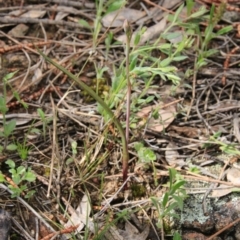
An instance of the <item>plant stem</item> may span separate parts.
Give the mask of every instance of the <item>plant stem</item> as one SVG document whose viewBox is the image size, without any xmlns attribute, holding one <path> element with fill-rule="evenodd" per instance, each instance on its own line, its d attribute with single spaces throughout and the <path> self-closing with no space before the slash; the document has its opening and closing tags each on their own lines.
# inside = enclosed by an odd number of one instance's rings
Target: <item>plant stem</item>
<svg viewBox="0 0 240 240">
<path fill-rule="evenodd" d="M 7 99 L 6 101 L 7 95 L 7 80 L 5 75 L 3 78 L 3 95 L 5 105 L 7 101 Z M 3 117 L 3 128 L 4 130 L 6 126 L 6 112 L 4 112 L 2 113 Z M 8 141 L 8 137 L 5 136 L 4 139 L 4 144 L 3 149 L 6 150 L 7 145 Z M 5 130 L 4 131 L 4 136 L 5 134 Z"/>
<path fill-rule="evenodd" d="M 129 73 L 129 64 L 130 47 L 130 43 L 132 35 L 131 27 L 130 26 L 127 20 L 125 20 L 124 23 L 123 27 L 126 34 L 126 53 L 125 51 L 126 59 L 126 69 L 127 87 L 127 98 L 126 121 L 126 140 L 127 144 L 129 143 L 129 139 L 130 117 L 130 108 L 131 102 L 130 104 L 131 98 L 131 85 Z"/>
<path fill-rule="evenodd" d="M 52 60 L 40 51 L 38 49 L 39 54 L 47 61 L 53 65 L 58 69 L 64 73 L 84 90 L 102 106 L 107 113 L 112 119 L 118 130 L 121 137 L 122 144 L 123 150 L 123 157 L 122 161 L 123 175 L 123 181 L 125 182 L 128 176 L 128 165 L 129 155 L 127 145 L 127 143 L 124 131 L 120 122 L 115 116 L 111 109 L 108 106 L 91 88 L 87 86 L 84 82 L 80 81 L 78 77 L 74 75 L 66 69 Z"/>
</svg>

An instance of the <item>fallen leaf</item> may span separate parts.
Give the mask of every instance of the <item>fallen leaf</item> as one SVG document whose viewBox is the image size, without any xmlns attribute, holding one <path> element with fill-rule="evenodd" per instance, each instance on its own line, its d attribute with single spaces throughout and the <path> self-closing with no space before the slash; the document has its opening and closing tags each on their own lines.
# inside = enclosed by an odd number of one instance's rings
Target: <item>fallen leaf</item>
<svg viewBox="0 0 240 240">
<path fill-rule="evenodd" d="M 170 1 L 164 1 L 163 6 L 165 8 L 170 9 L 177 5 L 181 2 L 183 1 L 179 0 L 172 0 Z"/>
<path fill-rule="evenodd" d="M 216 189 L 212 190 L 211 195 L 210 193 L 210 197 L 214 198 L 221 197 L 227 195 L 231 193 L 233 188 L 223 184 L 220 184 Z"/>
<path fill-rule="evenodd" d="M 71 11 L 73 13 L 77 11 L 75 8 L 71 7 L 64 6 L 60 6 L 56 9 L 58 10 L 57 16 L 56 14 L 55 20 L 59 20 L 57 21 L 61 20 L 70 14 Z"/>
<path fill-rule="evenodd" d="M 39 79 L 41 78 L 42 74 L 42 70 L 40 68 L 36 68 L 34 71 L 33 77 L 32 78 L 32 82 L 34 82 L 34 83 Z"/>
<path fill-rule="evenodd" d="M 164 18 L 156 24 L 148 28 L 147 29 L 141 36 L 141 38 L 138 44 L 139 45 L 141 45 L 150 40 L 156 38 L 154 37 L 158 38 L 160 34 L 166 27 L 166 18 Z M 124 34 L 116 38 L 119 41 L 126 44 L 126 34 Z M 133 33 L 130 44 L 132 46 L 134 46 L 134 40 L 137 34 L 138 34 L 138 30 Z"/>
<path fill-rule="evenodd" d="M 21 18 L 34 18 L 32 19 L 42 18 L 46 13 L 46 11 L 38 10 L 30 10 L 22 14 L 22 10 L 14 10 L 16 11 L 9 12 L 8 16 L 5 17 L 10 18 L 12 18 L 12 16 L 19 16 Z M 40 8 L 42 7 L 40 6 L 39 6 Z"/>
<path fill-rule="evenodd" d="M 240 169 L 238 169 L 234 167 L 230 168 L 227 172 L 227 176 L 226 176 L 228 181 L 229 181 L 236 185 L 240 185 Z"/>
<path fill-rule="evenodd" d="M 177 147 L 174 143 L 170 142 L 167 146 L 168 150 L 165 151 L 165 158 L 167 162 L 170 166 L 176 166 L 174 167 L 179 166 L 181 167 L 187 164 L 185 162 L 183 159 L 181 159 L 180 155 L 177 150 L 175 150 L 173 149 Z"/>
<path fill-rule="evenodd" d="M 146 240 L 148 236 L 150 227 L 147 225 L 141 233 L 139 233 L 138 229 L 128 221 L 126 221 L 125 226 L 125 230 L 119 230 L 120 235 L 122 236 L 124 240 L 130 240 L 134 239 L 141 240 Z"/>
<path fill-rule="evenodd" d="M 79 224 L 78 228 L 75 230 L 75 234 L 79 233 L 83 228 L 86 224 L 86 223 L 91 221 L 88 221 L 91 210 L 91 206 L 89 202 L 88 196 L 85 194 L 82 199 L 79 205 L 75 211 L 73 213 L 68 221 L 64 226 L 66 228 L 68 228 L 74 225 L 75 226 Z M 72 235 L 66 234 L 66 237 L 69 239 L 71 236 Z"/>
<path fill-rule="evenodd" d="M 102 23 L 104 27 L 119 27 L 123 26 L 123 22 L 126 20 L 127 20 L 131 23 L 132 22 L 134 22 L 146 15 L 146 13 L 142 11 L 137 10 L 128 8 L 123 8 L 119 10 L 117 10 L 106 15 L 102 18 Z"/>
<path fill-rule="evenodd" d="M 176 114 L 177 114 L 175 106 L 173 105 L 168 106 L 163 108 L 164 105 L 162 101 L 161 103 L 160 103 L 156 105 L 146 107 L 140 110 L 137 114 L 138 118 L 142 119 L 139 124 L 142 125 L 147 124 L 147 128 L 148 130 L 152 130 L 156 132 L 160 132 L 167 128 L 175 118 Z M 159 116 L 155 118 L 154 118 L 153 114 L 157 114 Z"/>
<path fill-rule="evenodd" d="M 21 37 L 25 36 L 25 35 L 27 32 L 29 28 L 27 25 L 23 24 L 18 24 L 18 25 L 11 29 L 8 33 L 10 36 L 17 37 Z"/>
<path fill-rule="evenodd" d="M 238 100 L 222 100 L 224 101 L 219 101 L 218 103 L 208 106 L 208 109 L 216 110 L 218 111 L 222 111 L 220 112 L 230 110 L 234 108 L 238 108 L 239 107 L 239 103 L 240 103 Z"/>
<path fill-rule="evenodd" d="M 25 124 L 33 120 L 34 119 L 34 115 L 26 113 L 14 113 L 12 114 L 6 114 L 5 117 L 7 121 L 12 120 L 10 119 L 15 119 L 16 121 L 16 126 L 24 125 Z M 0 123 L 4 122 L 3 121 L 3 116 L 4 115 L 0 114 Z"/>
</svg>

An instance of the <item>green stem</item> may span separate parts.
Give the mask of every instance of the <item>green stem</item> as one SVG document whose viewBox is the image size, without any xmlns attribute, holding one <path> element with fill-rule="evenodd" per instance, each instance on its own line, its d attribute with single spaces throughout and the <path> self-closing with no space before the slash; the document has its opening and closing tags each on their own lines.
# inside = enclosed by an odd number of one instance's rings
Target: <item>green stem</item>
<svg viewBox="0 0 240 240">
<path fill-rule="evenodd" d="M 121 137 L 123 150 L 123 157 L 122 161 L 123 173 L 123 181 L 125 182 L 128 176 L 128 164 L 129 156 L 128 152 L 127 143 L 124 131 L 120 122 L 115 116 L 111 109 L 108 106 L 94 91 L 83 82 L 81 81 L 74 75 L 66 69 L 55 62 L 38 50 L 39 54 L 44 57 L 45 61 L 46 60 L 57 68 L 64 73 L 84 90 L 102 106 L 107 113 L 112 119 L 118 130 Z"/>
</svg>

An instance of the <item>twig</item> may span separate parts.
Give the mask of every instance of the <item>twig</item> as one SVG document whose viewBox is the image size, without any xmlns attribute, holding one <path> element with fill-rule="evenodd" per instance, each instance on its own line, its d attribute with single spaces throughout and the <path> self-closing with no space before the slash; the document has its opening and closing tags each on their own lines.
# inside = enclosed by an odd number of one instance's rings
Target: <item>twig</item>
<svg viewBox="0 0 240 240">
<path fill-rule="evenodd" d="M 77 229 L 79 225 L 75 225 L 77 226 L 72 226 L 66 229 L 61 230 L 57 232 L 52 233 L 48 235 L 41 239 L 42 240 L 49 240 L 54 236 L 56 236 L 60 234 L 65 234 L 70 233 Z"/>
<path fill-rule="evenodd" d="M 223 69 L 224 67 L 224 73 L 222 79 L 222 85 L 225 86 L 226 84 L 226 70 L 228 69 L 230 60 L 230 57 L 234 54 L 239 50 L 239 47 L 237 46 L 231 50 L 230 53 L 228 53 L 226 58 L 224 62 Z"/>
<path fill-rule="evenodd" d="M 86 2 L 85 0 L 79 1 L 81 2 L 77 1 L 73 1 L 59 0 L 42 0 L 42 2 L 46 2 L 55 3 L 62 5 L 76 7 L 82 7 L 91 8 L 89 9 L 95 8 L 95 4 L 93 3 Z"/>
<path fill-rule="evenodd" d="M 208 213 L 206 203 L 206 199 L 208 195 L 213 189 L 214 188 L 216 188 L 218 184 L 219 183 L 213 183 L 205 193 L 203 198 L 202 205 L 203 210 L 204 214 L 204 215 L 208 215 Z M 226 168 L 229 164 L 231 159 L 230 157 L 223 167 L 220 174 L 219 175 L 218 180 L 221 180 L 224 174 Z"/>
<path fill-rule="evenodd" d="M 240 218 L 238 218 L 238 219 L 231 223 L 227 225 L 227 226 L 220 230 L 216 233 L 214 234 L 210 237 L 205 240 L 212 240 L 213 239 L 220 234 L 231 227 L 239 222 L 240 222 Z"/>
<path fill-rule="evenodd" d="M 17 197 L 17 200 L 20 202 L 34 214 L 48 229 L 54 232 L 56 231 L 50 226 L 52 225 L 49 225 L 45 219 L 39 214 L 25 201 L 21 197 Z M 13 193 L 8 187 L 1 183 L 0 184 L 0 188 L 1 188 L 7 191 L 11 194 L 13 194 Z"/>
<path fill-rule="evenodd" d="M 0 19 L 0 23 L 11 24 L 9 23 L 21 24 L 19 23 L 28 24 L 37 24 L 41 23 L 51 25 L 57 25 L 66 26 L 74 28 L 83 28 L 83 26 L 78 23 L 76 23 L 60 20 L 56 20 L 42 19 L 24 18 L 5 18 L 1 17 Z"/>
</svg>

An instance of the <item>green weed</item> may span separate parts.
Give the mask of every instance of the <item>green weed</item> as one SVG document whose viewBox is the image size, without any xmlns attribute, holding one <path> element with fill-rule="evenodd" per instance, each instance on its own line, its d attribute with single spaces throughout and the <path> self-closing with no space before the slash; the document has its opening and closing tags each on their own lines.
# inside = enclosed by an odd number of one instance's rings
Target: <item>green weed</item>
<svg viewBox="0 0 240 240">
<path fill-rule="evenodd" d="M 151 197 L 151 200 L 156 209 L 158 213 L 158 219 L 157 226 L 161 229 L 162 233 L 162 239 L 164 239 L 164 231 L 167 227 L 165 223 L 165 218 L 167 217 L 168 219 L 172 217 L 173 218 L 179 219 L 180 217 L 179 216 L 174 210 L 180 209 L 181 211 L 183 208 L 183 203 L 184 201 L 187 197 L 186 191 L 182 188 L 185 183 L 180 174 L 178 174 L 176 170 L 171 168 L 169 170 L 169 181 L 166 186 L 168 188 L 161 199 L 159 199 L 155 197 Z M 178 239 L 178 235 L 176 235 L 176 239 Z"/>
<path fill-rule="evenodd" d="M 6 99 L 7 101 L 7 84 L 9 87 L 8 81 L 13 77 L 16 72 L 14 72 L 6 75 L 3 79 L 3 96 L 0 96 L 0 111 L 2 114 L 2 130 L 0 131 L 0 135 L 4 140 L 4 144 L 0 146 L 0 154 L 7 150 L 8 151 L 17 151 L 19 155 L 22 160 L 26 160 L 28 155 L 29 149 L 26 145 L 26 137 L 23 141 L 23 143 L 18 142 L 14 143 L 15 142 L 10 142 L 10 137 L 13 133 L 16 128 L 16 120 L 14 119 L 7 121 L 6 115 L 9 109 L 8 110 Z M 16 168 L 15 163 L 13 160 L 8 159 L 5 163 L 10 167 L 9 171 L 11 174 L 12 180 L 14 184 L 9 184 L 8 187 L 12 192 L 12 197 L 16 197 L 21 195 L 27 188 L 26 182 L 30 182 L 35 181 L 36 177 L 34 173 L 32 172 L 30 168 L 26 169 L 25 167 L 21 166 Z M 6 176 L 0 171 L 0 182 L 6 182 Z M 34 191 L 28 191 L 24 198 L 28 198 L 33 195 Z M 14 96 L 21 102 L 18 94 L 14 91 Z M 25 108 L 28 105 L 24 104 Z"/>
<path fill-rule="evenodd" d="M 12 72 L 14 73 L 10 73 L 4 76 L 3 81 L 3 96 L 0 96 L 0 111 L 2 114 L 2 122 L 3 128 L 4 129 L 0 130 L 0 137 L 3 137 L 4 139 L 4 144 L 0 146 L 0 152 L 1 152 L 7 149 L 10 150 L 11 150 L 13 146 L 11 144 L 9 147 L 8 142 L 9 136 L 12 134 L 15 129 L 16 125 L 16 120 L 14 119 L 7 121 L 6 116 L 7 111 L 8 113 L 7 100 L 7 90 L 8 80 L 9 80 L 13 77 L 16 72 Z"/>
<path fill-rule="evenodd" d="M 195 69 L 197 70 L 201 67 L 207 65 L 206 59 L 219 52 L 215 49 L 209 48 L 210 43 L 213 39 L 218 37 L 229 32 L 233 29 L 232 26 L 227 26 L 215 31 L 216 26 L 222 17 L 224 13 L 225 8 L 225 4 L 223 3 L 216 7 L 213 3 L 211 7 L 209 14 L 208 11 L 204 6 L 200 7 L 197 11 L 193 11 L 194 4 L 194 0 L 186 0 L 187 13 L 187 17 L 183 20 L 178 17 L 181 11 L 177 11 L 175 15 L 173 16 L 170 15 L 170 20 L 175 20 L 175 24 L 183 27 L 185 34 L 191 36 L 196 36 L 199 40 L 199 44 L 195 44 L 195 48 L 197 59 Z M 202 34 L 200 27 L 200 23 L 205 21 L 206 27 Z M 179 9 L 182 9 L 182 5 Z"/>
<path fill-rule="evenodd" d="M 27 182 L 32 182 L 36 180 L 36 176 L 35 175 L 31 170 L 31 168 L 26 169 L 24 166 L 22 166 L 16 167 L 15 162 L 12 160 L 8 159 L 5 163 L 10 167 L 9 172 L 11 173 L 11 177 L 14 184 L 9 184 L 8 187 L 12 192 L 11 198 L 12 196 L 12 198 L 20 196 L 27 188 Z M 36 192 L 32 190 L 30 191 L 28 191 L 26 195 L 24 195 L 25 198 L 29 198 Z M 4 182 L 7 183 L 6 178 L 0 171 L 0 182 Z"/>
<path fill-rule="evenodd" d="M 42 109 L 38 108 L 37 111 L 38 114 L 42 122 L 42 127 L 44 140 L 45 142 L 46 136 L 46 132 L 47 126 L 50 121 L 52 121 L 52 118 L 50 118 L 46 117 L 46 116 Z"/>
</svg>

